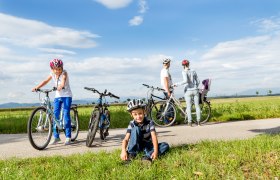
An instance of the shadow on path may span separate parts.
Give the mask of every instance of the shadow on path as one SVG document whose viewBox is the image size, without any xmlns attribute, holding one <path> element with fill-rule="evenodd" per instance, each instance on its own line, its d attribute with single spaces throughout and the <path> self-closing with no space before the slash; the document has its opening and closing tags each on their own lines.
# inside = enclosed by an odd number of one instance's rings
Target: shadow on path
<svg viewBox="0 0 280 180">
<path fill-rule="evenodd" d="M 272 135 L 270 134 L 279 134 L 280 132 L 280 126 L 277 127 L 265 129 L 252 129 L 248 131 L 250 131 L 260 133 Z"/>
</svg>

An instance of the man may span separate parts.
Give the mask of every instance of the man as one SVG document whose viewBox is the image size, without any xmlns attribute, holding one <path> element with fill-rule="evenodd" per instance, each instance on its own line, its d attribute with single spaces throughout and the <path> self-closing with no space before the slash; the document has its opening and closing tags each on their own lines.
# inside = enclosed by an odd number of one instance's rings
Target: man
<svg viewBox="0 0 280 180">
<path fill-rule="evenodd" d="M 161 84 L 162 88 L 166 91 L 164 93 L 167 98 L 169 98 L 171 96 L 172 88 L 171 90 L 172 81 L 171 74 L 170 76 L 169 70 L 171 59 L 167 58 L 163 60 L 163 67 L 160 74 L 161 80 Z"/>
</svg>

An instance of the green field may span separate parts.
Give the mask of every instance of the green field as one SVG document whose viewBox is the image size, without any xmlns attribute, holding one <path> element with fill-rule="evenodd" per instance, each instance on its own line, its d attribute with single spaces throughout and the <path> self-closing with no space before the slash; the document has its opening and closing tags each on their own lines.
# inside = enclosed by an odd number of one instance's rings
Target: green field
<svg viewBox="0 0 280 180">
<path fill-rule="evenodd" d="M 246 120 L 270 118 L 280 118 L 280 96 L 267 96 L 265 97 L 239 98 L 215 99 L 211 99 L 212 115 L 210 121 L 216 122 L 221 121 Z M 33 109 L 0 109 L 0 133 L 25 133 L 29 117 Z M 113 104 L 110 108 L 111 112 L 111 128 L 123 128 L 127 127 L 128 123 L 131 119 L 130 115 L 126 112 L 126 106 L 113 106 Z M 91 111 L 92 111 L 92 107 L 78 107 L 79 117 L 81 130 L 85 130 L 87 126 Z M 179 124 L 183 122 L 183 118 L 179 116 L 176 120 Z"/>
<path fill-rule="evenodd" d="M 151 179 L 151 180 L 158 179 L 178 180 L 183 179 L 271 179 L 278 180 L 280 177 L 280 135 L 264 135 L 246 140 L 222 141 L 206 141 L 195 144 L 188 144 L 177 147 L 172 147 L 168 153 L 156 161 L 150 166 L 141 162 L 140 157 L 136 158 L 130 165 L 123 165 L 120 159 L 120 150 L 116 150 L 111 153 L 104 152 L 96 153 L 89 153 L 73 155 L 65 157 L 60 156 L 20 159 L 16 159 L 0 160 L 0 179 L 6 180 L 11 179 L 121 179 L 138 179 L 142 180 Z"/>
</svg>

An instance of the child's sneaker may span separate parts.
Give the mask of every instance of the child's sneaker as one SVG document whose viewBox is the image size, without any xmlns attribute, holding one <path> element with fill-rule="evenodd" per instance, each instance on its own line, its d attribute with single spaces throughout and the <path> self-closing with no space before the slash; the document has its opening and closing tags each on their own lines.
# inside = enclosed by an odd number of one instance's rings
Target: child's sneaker
<svg viewBox="0 0 280 180">
<path fill-rule="evenodd" d="M 48 144 L 53 145 L 54 145 L 61 141 L 61 139 L 59 138 L 53 138 L 53 140 Z"/>
<path fill-rule="evenodd" d="M 146 156 L 142 157 L 141 159 L 144 164 L 151 165 L 152 163 L 152 159 Z"/>
<path fill-rule="evenodd" d="M 70 145 L 71 143 L 71 138 L 66 138 L 65 143 L 65 145 Z"/>
</svg>

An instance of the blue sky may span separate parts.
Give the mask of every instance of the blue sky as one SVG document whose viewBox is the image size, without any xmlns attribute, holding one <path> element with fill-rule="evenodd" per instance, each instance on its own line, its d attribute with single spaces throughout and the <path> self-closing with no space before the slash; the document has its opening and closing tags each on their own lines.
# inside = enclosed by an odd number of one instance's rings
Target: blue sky
<svg viewBox="0 0 280 180">
<path fill-rule="evenodd" d="M 140 84 L 144 83 L 160 87 L 159 73 L 162 67 L 162 59 L 168 57 L 172 59 L 170 71 L 175 82 L 182 80 L 181 73 L 181 61 L 186 58 L 190 60 L 192 68 L 196 70 L 200 79 L 211 78 L 212 84 L 210 95 L 232 95 L 250 89 L 270 89 L 279 88 L 280 80 L 279 66 L 280 46 L 280 0 L 196 0 L 162 0 L 158 1 L 140 0 L 59 0 L 55 1 L 47 0 L 0 0 L 0 67 L 0 84 L 1 88 L 0 103 L 13 102 L 37 102 L 38 97 L 30 90 L 49 74 L 49 61 L 54 58 L 62 58 L 65 64 L 65 69 L 69 72 L 71 86 L 75 99 L 90 98 L 91 94 L 83 90 L 84 86 L 94 87 L 101 90 L 106 89 L 122 97 L 130 96 L 145 97 L 147 90 Z M 182 86 L 175 91 L 176 96 L 182 96 Z M 51 83 L 46 87 L 52 87 Z"/>
</svg>

